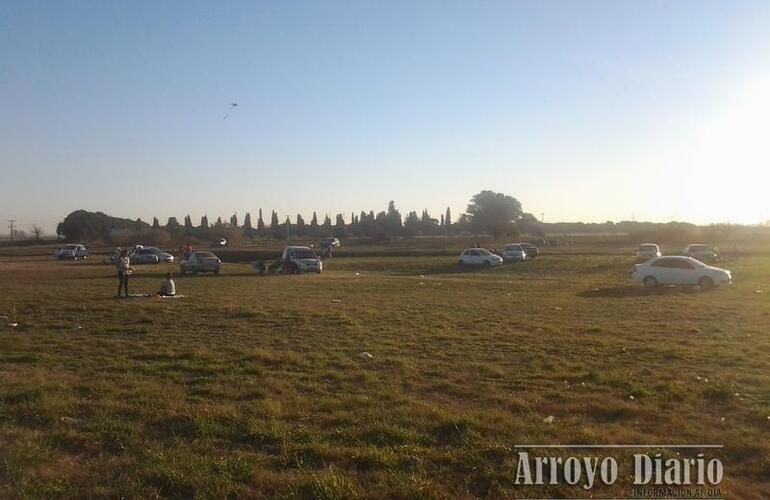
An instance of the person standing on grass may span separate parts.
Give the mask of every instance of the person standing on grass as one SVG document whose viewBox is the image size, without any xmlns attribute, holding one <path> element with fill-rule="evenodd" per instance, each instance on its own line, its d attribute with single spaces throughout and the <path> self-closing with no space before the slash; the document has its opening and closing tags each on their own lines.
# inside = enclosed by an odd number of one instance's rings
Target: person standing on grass
<svg viewBox="0 0 770 500">
<path fill-rule="evenodd" d="M 121 288 L 123 288 L 126 297 L 129 297 L 128 286 L 129 277 L 133 269 L 130 267 L 130 258 L 136 250 L 135 246 L 130 252 L 127 250 L 122 250 L 116 261 L 116 265 L 118 272 L 118 277 L 119 281 L 117 293 L 117 297 L 121 297 Z"/>
</svg>

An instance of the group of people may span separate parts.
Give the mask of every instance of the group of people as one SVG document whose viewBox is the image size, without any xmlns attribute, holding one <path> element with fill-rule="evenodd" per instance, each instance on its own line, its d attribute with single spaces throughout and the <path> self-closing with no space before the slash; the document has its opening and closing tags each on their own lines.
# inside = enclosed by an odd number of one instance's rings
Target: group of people
<svg viewBox="0 0 770 500">
<path fill-rule="evenodd" d="M 139 247 L 135 246 L 129 250 L 125 249 L 117 249 L 115 263 L 118 274 L 118 282 L 117 297 L 121 297 L 121 291 L 123 291 L 126 297 L 130 297 L 128 288 L 130 276 L 134 270 L 130 263 L 131 257 Z M 161 283 L 156 295 L 163 297 L 172 297 L 176 295 L 176 288 L 172 273 L 167 273 L 165 278 Z"/>
<path fill-rule="evenodd" d="M 187 245 L 180 245 L 178 250 L 182 260 L 186 260 L 192 253 L 193 250 L 191 245 L 189 244 L 185 244 Z"/>
</svg>

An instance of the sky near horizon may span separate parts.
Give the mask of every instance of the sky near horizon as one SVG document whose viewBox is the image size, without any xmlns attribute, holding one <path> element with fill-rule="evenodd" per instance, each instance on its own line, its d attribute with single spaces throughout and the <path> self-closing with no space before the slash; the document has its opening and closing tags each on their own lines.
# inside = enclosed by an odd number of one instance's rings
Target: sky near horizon
<svg viewBox="0 0 770 500">
<path fill-rule="evenodd" d="M 756 223 L 770 219 L 770 196 L 766 195 L 770 159 L 770 2 L 764 1 L 415 1 L 210 2 L 0 1 L 0 219 L 43 225 L 50 234 L 67 213 L 80 208 L 149 221 L 190 214 L 194 220 L 273 210 L 290 217 L 383 210 L 391 199 L 402 212 L 427 210 L 437 218 L 447 206 L 458 216 L 472 195 L 485 188 L 516 196 L 527 210 L 549 222 L 626 220 Z"/>
</svg>

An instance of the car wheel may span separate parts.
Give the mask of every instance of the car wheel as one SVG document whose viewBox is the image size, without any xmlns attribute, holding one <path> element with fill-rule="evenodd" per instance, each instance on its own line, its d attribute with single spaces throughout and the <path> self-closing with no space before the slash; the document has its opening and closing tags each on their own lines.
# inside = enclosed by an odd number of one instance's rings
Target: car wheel
<svg viewBox="0 0 770 500">
<path fill-rule="evenodd" d="M 652 276 L 648 276 L 644 278 L 643 283 L 646 289 L 652 289 L 658 286 L 658 282 L 656 278 Z"/>
<path fill-rule="evenodd" d="M 487 268 L 491 267 L 491 262 L 487 260 L 485 260 L 483 264 L 483 267 Z"/>
<path fill-rule="evenodd" d="M 220 271 L 218 270 L 220 269 L 217 269 L 212 272 L 216 275 L 218 275 Z"/>
<path fill-rule="evenodd" d="M 715 285 L 713 280 L 711 278 L 707 277 L 702 277 L 699 281 L 698 283 L 701 290 L 709 290 L 713 289 Z"/>
<path fill-rule="evenodd" d="M 459 260 L 458 263 L 458 265 L 460 269 L 464 269 L 466 264 L 465 263 L 463 260 Z"/>
</svg>

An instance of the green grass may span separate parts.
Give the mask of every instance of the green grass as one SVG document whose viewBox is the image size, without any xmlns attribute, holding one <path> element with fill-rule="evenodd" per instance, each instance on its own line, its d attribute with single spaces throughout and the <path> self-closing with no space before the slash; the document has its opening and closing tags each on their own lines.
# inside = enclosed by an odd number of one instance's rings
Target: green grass
<svg viewBox="0 0 770 500">
<path fill-rule="evenodd" d="M 735 286 L 707 293 L 684 289 L 663 289 L 651 294 L 628 282 L 632 261 L 619 255 L 554 255 L 489 271 L 457 272 L 452 257 L 335 258 L 321 275 L 257 277 L 246 264 L 226 264 L 220 276 L 176 277 L 181 300 L 142 299 L 116 300 L 114 269 L 92 262 L 72 263 L 19 255 L 0 260 L 0 327 L 0 497 L 202 497 L 406 498 L 587 496 L 585 491 L 563 487 L 522 488 L 514 485 L 516 443 L 724 443 L 716 453 L 726 464 L 722 495 L 745 498 L 768 496 L 770 477 L 770 256 L 760 254 L 724 264 L 733 271 Z M 133 293 L 155 291 L 167 266 L 140 267 L 131 284 Z M 626 487 L 594 489 L 596 496 L 626 495 Z M 371 352 L 373 360 L 360 359 L 361 351 Z"/>
</svg>

